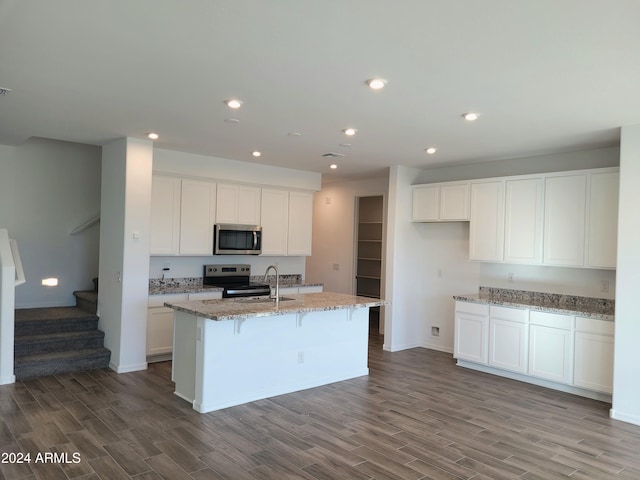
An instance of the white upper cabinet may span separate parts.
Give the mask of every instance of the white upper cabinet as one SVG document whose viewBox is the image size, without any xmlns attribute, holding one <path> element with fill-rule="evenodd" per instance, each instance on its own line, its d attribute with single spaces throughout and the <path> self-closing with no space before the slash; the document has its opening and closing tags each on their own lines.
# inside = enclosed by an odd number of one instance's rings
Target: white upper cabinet
<svg viewBox="0 0 640 480">
<path fill-rule="evenodd" d="M 439 221 L 439 204 L 440 186 L 421 186 L 412 188 L 412 221 L 417 222 L 434 222 Z"/>
<path fill-rule="evenodd" d="M 184 255 L 211 255 L 213 250 L 213 225 L 215 221 L 216 183 L 193 180 L 182 180 L 182 185 L 180 215 L 180 243 L 179 254 Z"/>
<path fill-rule="evenodd" d="M 289 205 L 289 192 L 285 190 L 267 189 L 262 189 L 261 206 L 262 248 L 262 255 L 287 255 L 287 250 L 288 227 Z"/>
<path fill-rule="evenodd" d="M 548 265 L 571 266 L 579 267 L 584 265 L 585 223 L 587 183 L 587 174 L 564 174 L 556 176 L 548 176 L 545 180 L 544 202 L 545 200 L 544 219 L 543 264 Z"/>
<path fill-rule="evenodd" d="M 542 194 L 543 182 L 542 178 L 519 179 L 507 180 L 505 186 L 505 228 L 504 261 L 509 263 L 530 264 L 540 264 L 542 259 L 542 239 L 543 207 Z"/>
<path fill-rule="evenodd" d="M 312 227 L 313 194 L 309 192 L 290 191 L 273 189 L 262 189 L 261 219 L 262 233 L 262 255 L 279 255 L 306 256 L 311 255 Z"/>
<path fill-rule="evenodd" d="M 180 202 L 181 182 L 180 178 L 158 175 L 153 175 L 152 182 L 150 226 L 150 255 L 175 255 L 179 253 Z"/>
<path fill-rule="evenodd" d="M 465 182 L 414 186 L 412 192 L 412 221 L 419 222 L 460 221 L 469 220 L 469 183 Z"/>
<path fill-rule="evenodd" d="M 504 232 L 504 190 L 505 184 L 504 180 L 472 183 L 471 188 L 470 233 L 470 260 L 476 260 L 498 262 L 502 262 L 503 258 Z"/>
<path fill-rule="evenodd" d="M 232 184 L 218 184 L 217 191 L 216 214 L 215 223 L 243 224 L 260 225 L 260 213 L 261 189 L 258 187 L 254 187 Z"/>
<path fill-rule="evenodd" d="M 617 255 L 617 227 L 619 184 L 619 172 L 590 173 L 590 182 L 589 189 L 586 246 L 586 266 L 593 268 L 615 268 Z"/>
<path fill-rule="evenodd" d="M 287 250 L 288 255 L 309 256 L 312 250 L 312 226 L 313 204 L 313 194 L 308 192 L 293 191 L 289 193 L 289 208 L 288 227 Z"/>
<path fill-rule="evenodd" d="M 440 221 L 452 221 L 469 220 L 469 195 L 470 187 L 468 183 L 459 184 L 443 185 L 440 188 Z"/>
</svg>

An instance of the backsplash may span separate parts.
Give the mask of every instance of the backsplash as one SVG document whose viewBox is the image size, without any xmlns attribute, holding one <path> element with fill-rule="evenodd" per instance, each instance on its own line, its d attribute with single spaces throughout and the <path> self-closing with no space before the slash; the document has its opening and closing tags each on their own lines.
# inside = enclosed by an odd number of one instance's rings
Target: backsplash
<svg viewBox="0 0 640 480">
<path fill-rule="evenodd" d="M 279 276 L 280 286 L 297 285 L 302 283 L 302 274 L 281 274 Z M 274 287 L 276 283 L 276 279 L 275 275 L 268 275 L 266 281 L 263 274 L 258 276 L 251 276 L 249 280 L 253 283 L 266 283 Z"/>
<path fill-rule="evenodd" d="M 571 295 L 553 294 L 549 293 L 507 289 L 484 286 L 479 286 L 479 298 L 486 300 L 536 305 L 553 308 L 560 308 L 569 310 L 590 311 L 608 315 L 614 315 L 615 311 L 615 300 Z"/>
<path fill-rule="evenodd" d="M 162 279 L 158 278 L 149 278 L 149 288 L 160 287 L 171 287 L 194 286 L 202 286 L 203 282 L 203 277 L 185 277 L 183 278 L 166 278 Z"/>
</svg>

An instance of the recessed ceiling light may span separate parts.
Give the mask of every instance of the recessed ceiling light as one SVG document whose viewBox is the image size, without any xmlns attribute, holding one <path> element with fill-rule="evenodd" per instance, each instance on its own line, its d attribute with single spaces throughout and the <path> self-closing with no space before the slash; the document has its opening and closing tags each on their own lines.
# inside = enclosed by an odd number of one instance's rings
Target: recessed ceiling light
<svg viewBox="0 0 640 480">
<path fill-rule="evenodd" d="M 477 120 L 479 116 L 479 114 L 475 112 L 469 112 L 462 115 L 462 116 L 466 121 L 470 121 L 471 122 Z"/>
<path fill-rule="evenodd" d="M 261 156 L 261 152 L 257 151 L 253 151 L 252 154 L 255 157 L 259 157 Z"/>
<path fill-rule="evenodd" d="M 330 167 L 332 169 L 336 169 L 338 168 L 337 164 L 331 164 Z"/>
<path fill-rule="evenodd" d="M 302 136 L 302 133 L 298 132 L 290 132 L 286 135 L 294 137 L 298 137 Z"/>
<path fill-rule="evenodd" d="M 385 87 L 387 83 L 388 82 L 384 79 L 378 78 L 374 78 L 366 81 L 367 84 L 371 89 L 375 90 L 379 90 Z"/>
<path fill-rule="evenodd" d="M 159 136 L 158 134 L 154 132 L 151 132 L 147 134 L 147 137 L 150 139 L 155 140 L 159 138 Z"/>
<path fill-rule="evenodd" d="M 425 148 L 425 152 L 430 155 L 435 154 L 437 152 L 437 148 L 433 147 L 427 147 L 429 148 Z"/>
<path fill-rule="evenodd" d="M 229 108 L 236 109 L 240 108 L 243 102 L 237 99 L 228 99 L 230 100 L 226 100 L 225 103 Z"/>
<path fill-rule="evenodd" d="M 357 133 L 357 129 L 353 128 L 348 128 L 343 130 L 343 133 L 348 136 L 352 136 L 356 134 Z"/>
</svg>

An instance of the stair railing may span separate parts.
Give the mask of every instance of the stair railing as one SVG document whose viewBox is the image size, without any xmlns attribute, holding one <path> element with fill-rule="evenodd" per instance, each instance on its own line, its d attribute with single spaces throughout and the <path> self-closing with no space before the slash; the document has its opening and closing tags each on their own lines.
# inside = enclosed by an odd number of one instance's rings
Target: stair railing
<svg viewBox="0 0 640 480">
<path fill-rule="evenodd" d="M 69 235 L 75 235 L 87 229 L 93 225 L 100 222 L 100 215 L 98 212 L 98 214 L 87 221 L 70 232 Z"/>
<path fill-rule="evenodd" d="M 15 290 L 18 280 L 16 268 L 18 264 L 22 283 L 24 283 L 24 274 L 16 242 L 13 247 L 7 229 L 0 229 L 0 385 L 15 383 L 14 366 L 15 303 Z"/>
</svg>

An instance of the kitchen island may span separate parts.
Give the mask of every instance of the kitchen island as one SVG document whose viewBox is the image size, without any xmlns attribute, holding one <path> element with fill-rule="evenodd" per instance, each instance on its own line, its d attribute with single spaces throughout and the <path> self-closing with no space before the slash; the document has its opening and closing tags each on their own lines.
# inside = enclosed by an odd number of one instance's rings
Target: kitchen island
<svg viewBox="0 0 640 480">
<path fill-rule="evenodd" d="M 368 374 L 368 312 L 370 307 L 383 305 L 387 302 L 371 298 L 331 293 L 309 293 L 286 296 L 278 305 L 266 298 L 247 298 L 166 303 L 167 307 L 174 309 L 174 337 L 172 379 L 175 383 L 175 394 L 191 403 L 196 411 L 204 413 L 256 400 L 340 381 Z"/>
</svg>

